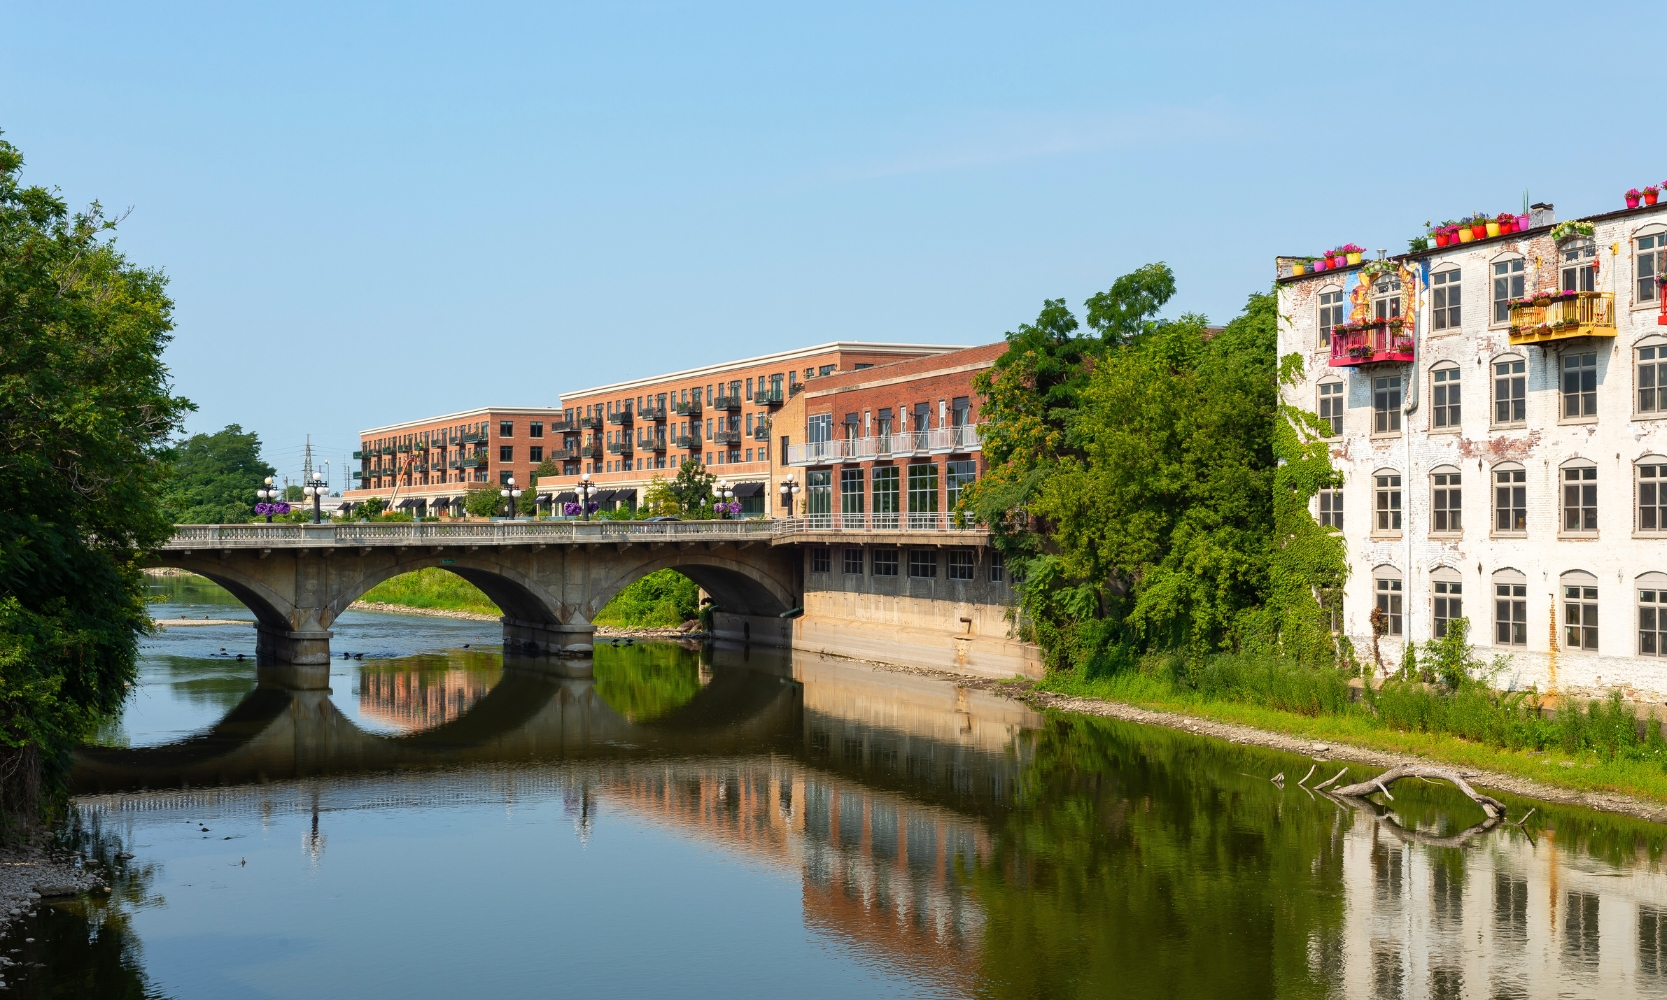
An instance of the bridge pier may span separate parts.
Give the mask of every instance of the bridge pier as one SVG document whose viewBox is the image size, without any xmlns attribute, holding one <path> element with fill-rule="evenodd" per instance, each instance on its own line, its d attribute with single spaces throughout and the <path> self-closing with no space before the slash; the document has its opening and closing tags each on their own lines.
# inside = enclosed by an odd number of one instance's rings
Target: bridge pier
<svg viewBox="0 0 1667 1000">
<path fill-rule="evenodd" d="M 257 623 L 257 638 L 256 657 L 258 663 L 276 663 L 296 665 L 328 665 L 331 658 L 329 641 L 333 633 L 327 630 L 292 631 L 273 628 L 263 623 Z"/>
<path fill-rule="evenodd" d="M 504 648 L 506 652 L 514 651 L 562 656 L 591 656 L 594 651 L 595 626 L 588 623 L 531 622 L 504 616 L 502 622 Z"/>
</svg>

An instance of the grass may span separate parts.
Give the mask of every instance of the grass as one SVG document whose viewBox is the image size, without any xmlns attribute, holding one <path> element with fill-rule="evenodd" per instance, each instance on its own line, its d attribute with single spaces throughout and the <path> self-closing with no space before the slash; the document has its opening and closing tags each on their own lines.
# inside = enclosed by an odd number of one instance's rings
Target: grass
<svg viewBox="0 0 1667 1000">
<path fill-rule="evenodd" d="M 622 590 L 595 617 L 594 624 L 625 628 L 675 627 L 696 616 L 698 590 L 693 582 L 672 570 L 662 570 L 646 576 Z M 414 608 L 463 611 L 493 616 L 501 615 L 500 609 L 477 587 L 448 570 L 430 567 L 386 580 L 362 596 L 362 601 Z"/>
<path fill-rule="evenodd" d="M 462 611 L 494 616 L 500 615 L 501 611 L 482 591 L 464 579 L 444 569 L 430 567 L 394 577 L 379 584 L 360 597 L 362 601 L 417 608 Z"/>
<path fill-rule="evenodd" d="M 1651 739 L 1637 737 L 1630 712 L 1615 699 L 1593 705 L 1590 711 L 1566 710 L 1558 720 L 1542 718 L 1525 703 L 1525 697 L 1490 693 L 1477 684 L 1449 694 L 1423 685 L 1390 685 L 1366 702 L 1349 701 L 1347 679 L 1339 673 L 1223 656 L 1190 674 L 1157 667 L 1089 679 L 1073 673 L 1052 674 L 1037 685 L 1040 690 L 1182 713 L 1318 741 L 1416 755 L 1465 767 L 1497 772 L 1574 790 L 1616 792 L 1658 802 L 1667 802 L 1667 750 L 1657 730 Z"/>
</svg>

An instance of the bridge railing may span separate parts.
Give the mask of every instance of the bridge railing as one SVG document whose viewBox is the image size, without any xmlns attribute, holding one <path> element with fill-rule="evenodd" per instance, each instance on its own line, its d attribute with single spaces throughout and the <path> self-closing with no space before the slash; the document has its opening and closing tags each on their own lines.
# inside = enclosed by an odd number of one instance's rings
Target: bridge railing
<svg viewBox="0 0 1667 1000">
<path fill-rule="evenodd" d="M 987 535 L 987 529 L 964 519 L 959 521 L 955 513 L 847 513 L 811 514 L 793 518 L 781 518 L 770 521 L 778 538 L 803 534 L 838 532 L 882 533 L 929 532 L 981 537 Z"/>
<path fill-rule="evenodd" d="M 638 540 L 768 540 L 772 534 L 770 522 L 758 520 L 664 522 L 642 521 L 515 521 L 468 523 L 410 523 L 379 524 L 364 522 L 328 523 L 317 525 L 179 525 L 167 547 L 292 547 L 314 545 L 393 545 L 469 541 L 485 544 L 569 543 Z"/>
</svg>

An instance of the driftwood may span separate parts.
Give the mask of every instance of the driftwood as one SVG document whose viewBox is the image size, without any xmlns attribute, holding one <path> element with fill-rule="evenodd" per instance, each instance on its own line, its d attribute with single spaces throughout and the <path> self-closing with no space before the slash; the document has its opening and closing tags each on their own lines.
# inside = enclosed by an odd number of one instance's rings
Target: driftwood
<svg viewBox="0 0 1667 1000">
<path fill-rule="evenodd" d="M 1344 767 L 1329 779 L 1314 786 L 1314 790 L 1322 792 L 1348 772 L 1348 768 Z"/>
<path fill-rule="evenodd" d="M 1506 810 L 1505 804 L 1490 796 L 1476 791 L 1458 772 L 1444 768 L 1416 764 L 1397 766 L 1367 781 L 1340 787 L 1333 790 L 1334 795 L 1349 798 L 1364 798 L 1376 791 L 1382 791 L 1386 797 L 1392 799 L 1388 791 L 1388 785 L 1403 777 L 1433 778 L 1448 781 L 1481 807 L 1489 819 L 1494 820 L 1504 817 Z"/>
</svg>

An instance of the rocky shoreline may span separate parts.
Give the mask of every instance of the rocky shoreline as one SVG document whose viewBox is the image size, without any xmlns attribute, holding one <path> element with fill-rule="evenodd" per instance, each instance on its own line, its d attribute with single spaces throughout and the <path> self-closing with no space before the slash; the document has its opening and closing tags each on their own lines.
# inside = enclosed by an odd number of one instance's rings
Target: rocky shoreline
<svg viewBox="0 0 1667 1000">
<path fill-rule="evenodd" d="M 45 902 L 83 895 L 107 895 L 110 891 L 107 880 L 98 872 L 76 864 L 74 859 L 54 855 L 38 845 L 12 845 L 0 850 L 0 934 L 7 933 L 12 923 L 32 913 Z M 0 970 L 16 963 L 0 954 Z M 0 987 L 4 986 L 4 973 L 0 971 Z"/>
</svg>

